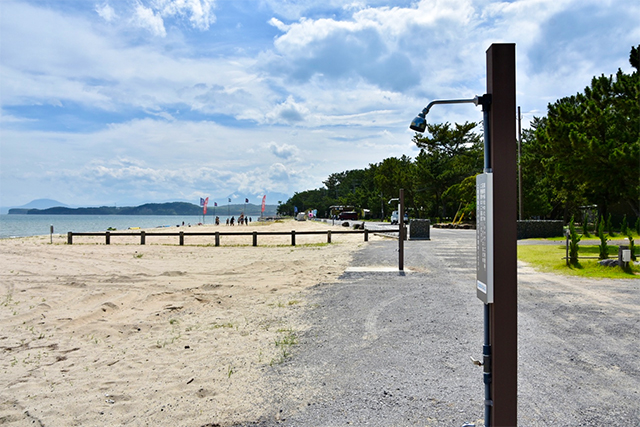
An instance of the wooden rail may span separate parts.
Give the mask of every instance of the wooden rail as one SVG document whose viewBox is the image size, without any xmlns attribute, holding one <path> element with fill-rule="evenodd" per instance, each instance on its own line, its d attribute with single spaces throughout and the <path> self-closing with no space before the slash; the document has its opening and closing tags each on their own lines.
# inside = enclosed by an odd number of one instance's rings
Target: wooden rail
<svg viewBox="0 0 640 427">
<path fill-rule="evenodd" d="M 140 236 L 140 244 L 145 246 L 147 237 L 172 236 L 177 236 L 179 239 L 179 245 L 183 246 L 185 241 L 185 237 L 198 236 L 214 236 L 215 246 L 220 246 L 220 236 L 252 236 L 252 245 L 257 247 L 258 235 L 291 235 L 291 246 L 296 246 L 296 235 L 327 235 L 327 243 L 331 243 L 331 238 L 332 234 L 363 234 L 365 243 L 368 241 L 369 230 L 364 230 L 338 230 L 316 231 L 300 231 L 264 232 L 252 231 L 254 232 L 150 232 L 141 231 L 137 232 L 67 232 L 67 244 L 72 245 L 74 236 L 104 236 L 106 245 L 111 245 L 111 237 L 122 236 Z"/>
</svg>

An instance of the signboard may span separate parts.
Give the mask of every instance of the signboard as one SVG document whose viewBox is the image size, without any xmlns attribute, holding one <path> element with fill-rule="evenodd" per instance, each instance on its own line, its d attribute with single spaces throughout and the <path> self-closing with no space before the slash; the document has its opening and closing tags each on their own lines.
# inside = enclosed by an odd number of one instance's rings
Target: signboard
<svg viewBox="0 0 640 427">
<path fill-rule="evenodd" d="M 493 303 L 494 293 L 494 256 L 493 239 L 494 235 L 493 230 L 493 173 L 484 173 L 477 176 L 476 181 L 476 238 L 477 260 L 477 275 L 476 286 L 478 298 L 486 304 Z"/>
</svg>

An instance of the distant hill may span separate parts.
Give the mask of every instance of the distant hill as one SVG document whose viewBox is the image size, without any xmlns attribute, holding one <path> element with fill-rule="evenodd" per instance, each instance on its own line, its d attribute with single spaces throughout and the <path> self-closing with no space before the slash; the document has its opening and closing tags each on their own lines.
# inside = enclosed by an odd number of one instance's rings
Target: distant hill
<svg viewBox="0 0 640 427">
<path fill-rule="evenodd" d="M 52 199 L 36 199 L 24 205 L 8 208 L 6 207 L 0 208 L 0 214 L 7 214 L 9 210 L 16 209 L 23 210 L 23 212 L 30 209 L 45 209 L 53 207 L 68 207 L 68 205 Z"/>
<path fill-rule="evenodd" d="M 202 207 L 194 204 L 183 202 L 170 202 L 168 203 L 151 203 L 133 207 L 118 207 L 110 206 L 73 208 L 62 206 L 51 207 L 44 209 L 12 208 L 8 210 L 8 214 L 49 215 L 202 215 Z M 261 206 L 252 204 L 232 204 L 232 205 L 214 208 L 209 206 L 207 212 L 207 216 L 219 215 L 238 215 L 244 211 L 246 215 L 253 216 L 260 216 L 261 212 Z M 276 205 L 265 205 L 265 215 L 275 215 L 277 207 Z"/>
</svg>

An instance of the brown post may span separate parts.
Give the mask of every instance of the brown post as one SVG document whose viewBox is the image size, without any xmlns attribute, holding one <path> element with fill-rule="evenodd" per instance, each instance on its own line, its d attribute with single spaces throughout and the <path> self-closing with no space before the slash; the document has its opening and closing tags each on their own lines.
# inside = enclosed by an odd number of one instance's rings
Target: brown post
<svg viewBox="0 0 640 427">
<path fill-rule="evenodd" d="M 291 245 L 294 246 L 296 245 L 295 236 L 295 230 L 292 230 L 291 235 Z"/>
<path fill-rule="evenodd" d="M 182 231 L 180 231 L 179 236 L 179 245 L 182 246 L 184 245 L 184 232 Z"/>
<path fill-rule="evenodd" d="M 399 260 L 398 262 L 400 271 L 403 271 L 404 267 L 404 189 L 399 189 L 399 201 L 400 205 L 399 214 Z"/>
<path fill-rule="evenodd" d="M 327 235 L 327 243 L 331 243 L 331 230 L 328 230 Z"/>
<path fill-rule="evenodd" d="M 487 92 L 492 98 L 490 116 L 491 166 L 494 175 L 493 184 L 494 246 L 494 302 L 490 307 L 491 368 L 492 374 L 491 391 L 493 406 L 490 426 L 517 426 L 517 200 L 516 123 L 514 119 L 516 112 L 516 89 L 515 44 L 492 44 L 486 53 L 487 63 Z"/>
<path fill-rule="evenodd" d="M 105 234 L 105 239 L 106 245 L 110 245 L 110 233 L 108 230 Z"/>
<path fill-rule="evenodd" d="M 145 231 L 141 231 L 141 235 L 140 233 L 141 239 L 141 245 L 145 245 L 146 241 L 146 233 Z"/>
<path fill-rule="evenodd" d="M 69 231 L 67 237 L 67 244 L 72 245 L 73 243 L 73 232 Z"/>
<path fill-rule="evenodd" d="M 215 245 L 216 247 L 220 246 L 220 235 L 218 231 L 216 231 L 215 234 Z"/>
<path fill-rule="evenodd" d="M 257 246 L 257 235 L 258 237 L 257 231 L 253 231 L 253 246 Z"/>
</svg>

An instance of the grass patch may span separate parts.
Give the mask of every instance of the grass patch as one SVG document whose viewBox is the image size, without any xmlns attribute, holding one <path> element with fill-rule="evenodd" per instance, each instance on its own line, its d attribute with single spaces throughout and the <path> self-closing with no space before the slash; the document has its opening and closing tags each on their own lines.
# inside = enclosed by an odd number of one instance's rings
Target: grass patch
<svg viewBox="0 0 640 427">
<path fill-rule="evenodd" d="M 278 336 L 275 340 L 274 343 L 277 350 L 277 354 L 270 362 L 270 366 L 273 366 L 275 364 L 280 364 L 286 361 L 291 355 L 291 348 L 298 343 L 297 336 L 295 332 L 292 328 L 282 328 L 277 330 Z"/>
<path fill-rule="evenodd" d="M 566 262 L 563 258 L 566 254 L 566 249 L 564 244 L 560 245 L 522 245 L 518 246 L 518 259 L 528 263 L 538 270 L 552 273 L 570 275 L 592 278 L 604 278 L 619 279 L 640 278 L 640 267 L 631 263 L 630 271 L 626 272 L 618 267 L 609 267 L 601 266 L 597 263 L 597 259 L 579 259 L 578 264 L 574 266 L 567 266 Z M 597 246 L 580 246 L 579 253 L 579 257 L 597 257 L 599 253 L 599 247 Z M 617 258 L 618 246 L 609 245 L 608 249 L 610 258 Z"/>
</svg>

